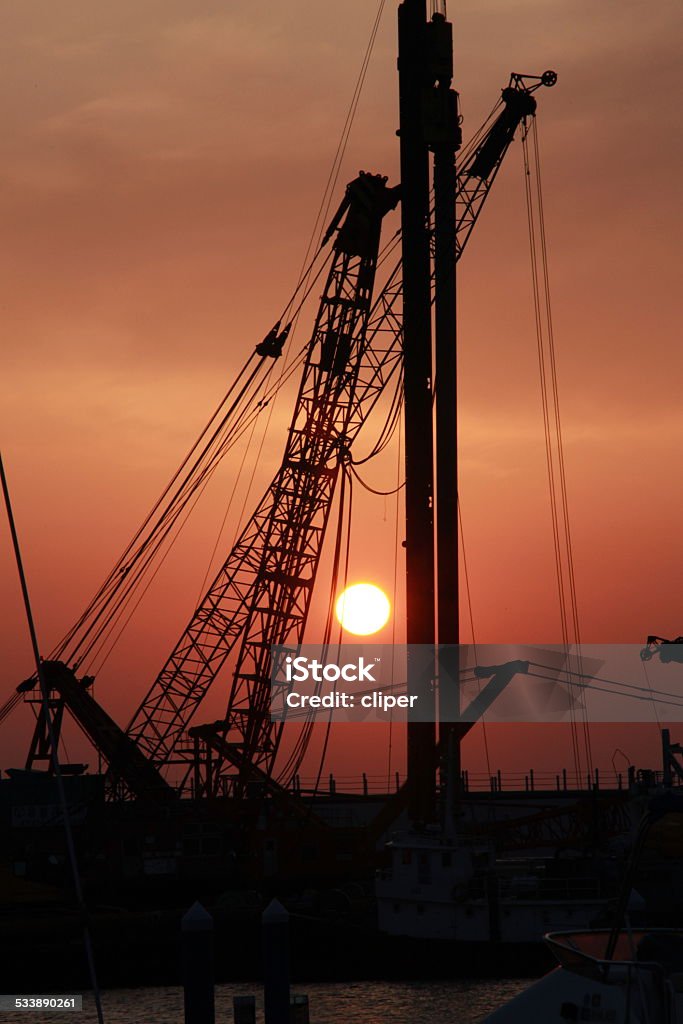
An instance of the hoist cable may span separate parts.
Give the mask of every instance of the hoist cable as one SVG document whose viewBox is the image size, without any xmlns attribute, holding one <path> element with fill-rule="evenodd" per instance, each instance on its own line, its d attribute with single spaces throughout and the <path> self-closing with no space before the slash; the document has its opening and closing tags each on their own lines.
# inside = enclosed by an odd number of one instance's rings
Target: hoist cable
<svg viewBox="0 0 683 1024">
<path fill-rule="evenodd" d="M 396 386 L 385 421 L 380 433 L 371 450 L 367 455 L 359 459 L 352 458 L 352 466 L 362 465 L 370 461 L 383 451 L 391 441 L 401 418 L 403 403 L 403 390 L 401 386 L 402 375 L 399 375 Z"/>
<path fill-rule="evenodd" d="M 653 698 L 651 693 L 644 687 L 631 686 L 614 681 L 606 680 L 581 674 L 585 678 L 594 680 L 594 682 L 582 682 L 574 684 L 581 690 L 590 690 L 610 696 L 618 696 L 622 699 L 629 699 L 645 703 L 655 703 L 678 708 L 683 708 L 683 698 L 675 694 L 668 694 L 672 699 L 662 696 Z M 525 675 L 555 684 L 558 682 L 556 676 L 538 672 L 528 671 Z M 642 692 L 617 693 L 612 689 L 608 689 L 599 685 L 601 682 L 627 689 Z M 576 675 L 580 673 L 571 673 Z"/>
<path fill-rule="evenodd" d="M 138 574 L 136 564 L 151 544 L 163 541 L 169 530 L 185 506 L 189 496 L 184 494 L 186 487 L 191 495 L 199 484 L 193 480 L 193 473 L 199 461 L 195 465 L 185 476 L 148 536 L 137 549 L 131 551 L 131 545 L 126 549 L 127 561 L 123 555 L 108 578 L 115 591 L 123 587 L 126 594 L 126 577 L 132 569 L 136 579 Z M 267 357 L 262 357 L 221 422 L 204 446 L 199 459 L 205 458 L 210 451 L 226 421 L 244 396 Z M 113 596 L 107 595 L 107 599 L 101 607 L 81 636 L 77 644 L 69 651 L 69 660 L 76 660 L 76 664 L 80 664 L 82 657 L 76 658 L 110 604 Z M 66 644 L 62 641 L 57 651 L 60 656 L 63 652 Z M 102 631 L 98 628 L 95 635 L 99 636 Z M 104 597 L 104 587 L 99 592 Z M 115 601 L 114 608 L 119 607 Z"/>
<path fill-rule="evenodd" d="M 532 120 L 532 133 L 537 195 L 537 205 L 545 304 L 545 317 L 550 363 L 550 372 L 557 443 L 558 471 L 562 512 L 565 536 L 565 552 L 574 638 L 579 650 L 579 667 L 581 668 L 580 644 L 581 640 L 568 498 L 567 491 L 563 436 L 561 419 L 553 322 L 545 224 L 537 119 Z M 592 759 L 589 723 L 584 719 L 584 743 L 589 770 L 592 774 Z"/>
<path fill-rule="evenodd" d="M 402 490 L 405 486 L 405 481 L 395 488 L 388 490 L 382 490 L 376 489 L 367 484 L 358 473 L 353 463 L 350 463 L 349 467 L 352 474 L 365 490 L 377 496 L 382 496 L 384 497 L 393 495 Z"/>
<path fill-rule="evenodd" d="M 167 495 L 207 433 L 254 358 L 254 353 L 223 400 L 140 528 L 120 558 L 88 608 L 57 648 L 56 656 L 62 655 L 69 642 L 87 619 L 89 614 L 93 618 L 78 644 L 70 652 L 71 659 L 80 651 L 85 641 L 108 609 L 109 613 L 79 660 L 79 664 L 107 629 L 113 618 L 120 619 L 119 610 L 127 604 L 139 581 L 197 488 L 203 490 L 218 463 L 261 413 L 267 404 L 272 405 L 272 398 L 295 371 L 305 352 L 305 347 L 296 358 L 296 365 L 284 368 L 275 384 L 269 390 L 267 383 L 275 364 L 271 360 L 265 380 L 266 394 L 249 413 L 248 407 L 256 402 L 256 391 L 250 396 L 248 391 L 268 357 L 262 358 L 211 435 L 147 536 L 137 549 L 133 549 L 134 542 L 140 537 Z M 238 418 L 237 423 L 221 438 L 221 431 L 226 429 L 235 414 Z M 325 266 L 319 270 L 300 304 L 304 302 Z M 150 545 L 154 545 L 151 557 L 141 562 Z M 250 420 L 242 426 L 240 420 L 247 411 Z M 247 410 L 240 409 L 240 403 L 247 401 Z M 136 572 L 130 576 L 131 568 Z"/>
<path fill-rule="evenodd" d="M 397 486 L 395 492 L 396 498 L 395 509 L 394 554 L 393 587 L 394 613 L 392 617 L 392 652 L 391 675 L 393 679 L 396 638 L 396 602 L 398 575 L 399 547 L 399 529 L 400 491 Z M 393 745 L 393 707 L 390 714 L 388 737 L 387 768 L 387 793 L 391 784 L 391 776 Z M 402 469 L 402 418 L 399 418 L 398 435 L 396 476 L 397 482 L 400 477 Z"/>
<path fill-rule="evenodd" d="M 544 341 L 535 226 L 528 147 L 528 131 L 523 129 L 522 136 L 523 165 L 532 283 L 533 311 L 535 324 L 545 446 L 547 480 L 551 514 L 551 521 L 561 629 L 563 646 L 568 653 L 569 641 L 560 531 L 555 475 Z M 576 720 L 573 706 L 570 713 L 571 729 L 571 741 L 577 782 L 581 773 L 581 762 Z"/>
<path fill-rule="evenodd" d="M 569 631 L 567 623 L 567 604 L 571 617 L 573 637 L 578 649 L 577 659 L 581 670 L 580 631 L 566 477 L 555 346 L 543 200 L 537 120 L 533 118 L 531 132 L 533 147 L 537 218 L 538 224 L 538 246 L 534 238 L 534 251 L 538 248 L 539 255 L 535 270 L 535 284 L 539 300 L 538 311 L 541 349 L 543 346 L 543 329 L 544 325 L 548 353 L 545 374 L 542 373 L 542 388 L 549 413 L 552 412 L 555 441 L 556 457 L 550 439 L 550 458 L 553 463 L 553 497 L 558 525 L 557 539 L 562 591 L 564 600 L 564 569 L 558 524 L 562 524 L 566 570 L 567 600 L 564 606 L 564 625 L 567 635 Z M 524 133 L 523 144 L 525 155 L 525 178 L 528 194 L 528 207 L 533 232 L 534 222 L 527 140 L 527 133 Z M 589 723 L 584 715 L 582 721 L 583 745 L 588 769 L 592 773 L 592 755 Z M 538 284 L 538 261 L 541 269 L 542 287 Z M 557 460 L 557 474 L 554 473 L 554 460 L 555 456 Z M 557 512 L 558 483 L 560 513 Z M 543 314 L 540 308 L 541 295 L 543 300 Z M 550 391 L 548 395 L 548 377 L 550 381 Z M 542 315 L 544 324 L 539 323 Z M 539 362 L 544 358 L 542 351 Z"/>
<path fill-rule="evenodd" d="M 653 689 L 649 682 L 647 686 L 642 686 L 627 683 L 622 680 L 617 680 L 590 673 L 568 669 L 563 669 L 565 673 L 576 677 L 583 680 L 592 680 L 607 685 L 628 690 L 633 690 L 648 696 L 652 695 L 658 697 L 678 699 L 683 700 L 683 695 L 668 691 L 657 689 Z M 532 667 L 542 669 L 548 672 L 556 671 L 553 667 L 542 663 L 530 661 L 529 664 Z"/>
<path fill-rule="evenodd" d="M 155 513 L 160 507 L 162 502 L 169 492 L 223 408 L 257 354 L 253 352 L 249 359 L 212 415 L 196 441 L 183 460 L 166 487 L 120 556 L 107 577 L 78 620 L 61 641 L 53 653 L 56 656 L 60 655 L 106 593 L 106 589 L 117 574 L 122 568 L 133 549 L 135 544 L 151 521 Z"/>
<path fill-rule="evenodd" d="M 362 64 L 361 69 L 344 127 L 331 172 L 326 191 L 328 195 L 325 203 L 325 196 L 321 205 L 322 216 L 325 216 L 330 204 L 332 194 L 334 190 L 348 139 L 353 120 L 369 63 L 370 57 L 373 49 L 384 4 L 384 0 L 380 4 L 366 52 Z M 291 311 L 296 297 L 301 289 L 304 288 L 304 293 L 292 317 L 296 325 L 300 311 L 314 284 L 315 278 L 313 282 L 308 281 L 313 267 L 323 245 L 319 245 L 317 251 L 307 267 L 301 271 L 298 282 L 293 294 L 285 308 L 283 316 Z M 115 571 L 120 570 L 125 560 L 130 558 L 131 549 L 135 543 L 141 536 L 145 528 L 183 470 L 197 446 L 197 443 L 190 452 L 147 518 L 126 551 L 117 564 Z M 154 532 L 153 536 L 158 537 L 163 524 L 167 522 L 169 528 L 174 525 L 178 517 L 184 509 L 187 502 L 204 480 L 203 473 L 198 479 L 190 484 L 186 478 L 186 484 L 190 486 L 189 493 L 178 495 L 178 499 L 181 503 L 179 507 L 173 507 Z M 114 607 L 114 618 L 109 614 L 106 621 L 113 624 L 105 634 L 105 638 L 111 634 L 111 629 L 116 625 L 132 597 L 139 582 L 139 578 L 132 581 L 132 587 L 127 580 L 126 592 L 124 598 L 116 603 Z M 224 454 L 228 448 L 225 438 L 217 453 L 213 455 L 214 465 L 208 464 L 211 472 L 215 466 L 216 457 Z M 146 544 L 136 552 L 135 558 L 140 559 L 147 548 Z M 97 631 L 95 641 L 103 635 L 103 630 L 107 630 L 105 625 Z M 167 538 L 169 530 L 164 529 L 160 537 L 160 543 Z M 273 406 L 270 402 L 270 406 L 266 431 L 273 413 Z M 78 653 L 85 641 L 81 640 L 74 653 Z M 87 612 L 74 629 L 78 629 L 87 616 Z M 206 457 L 210 448 L 206 446 L 201 456 Z M 310 242 L 304 261 L 305 266 L 311 247 Z M 106 594 L 101 592 L 96 597 L 96 601 Z M 91 635 L 92 625 L 85 635 Z M 216 440 L 216 436 L 211 438 L 210 445 Z M 108 599 L 106 606 L 111 608 L 111 603 Z M 72 637 L 73 632 L 66 641 L 68 643 Z M 265 435 L 265 431 L 260 445 L 262 446 Z M 87 650 L 92 651 L 92 642 Z M 320 217 L 320 212 L 316 222 L 316 228 Z M 101 615 L 101 611 L 96 618 L 97 622 Z M 214 415 L 210 423 L 216 419 Z M 130 564 L 126 568 L 130 572 Z M 149 583 L 142 594 L 148 589 Z M 198 459 L 196 466 L 201 463 Z M 244 433 L 242 429 L 238 434 Z M 123 574 L 128 576 L 128 571 Z M 134 607 L 139 605 L 139 600 Z M 231 411 L 235 412 L 234 406 Z M 151 539 L 147 538 L 149 544 Z M 148 559 L 147 564 L 152 560 Z M 129 622 L 130 615 L 126 622 Z M 152 554 L 156 554 L 156 549 Z M 90 610 L 93 608 L 91 603 Z"/>
<path fill-rule="evenodd" d="M 646 682 L 648 689 L 653 696 L 652 699 L 652 703 L 658 736 L 661 736 L 661 724 L 658 712 L 654 698 L 654 694 L 647 669 L 645 661 L 641 658 L 641 663 Z"/>
<path fill-rule="evenodd" d="M 348 583 L 353 507 L 353 481 L 351 475 L 347 472 L 346 467 L 342 464 L 342 487 L 347 484 L 349 494 L 346 518 L 346 544 L 344 568 L 344 579 L 342 592 L 346 590 Z M 336 595 L 339 589 L 338 577 L 339 571 L 339 561 L 341 553 L 341 545 L 335 552 L 335 562 L 326 629 L 326 647 L 331 637 Z M 331 711 L 327 723 L 313 795 L 317 794 L 324 765 L 331 733 L 332 715 Z M 343 501 L 340 510 L 340 523 L 342 527 L 338 536 L 343 535 Z M 340 622 L 338 643 L 341 644 L 343 626 Z"/>
<path fill-rule="evenodd" d="M 328 217 L 331 204 L 345 154 L 373 51 L 386 0 L 380 0 L 370 34 L 344 124 L 325 189 L 323 199 L 313 231 L 319 228 L 319 239 L 324 231 L 323 227 Z"/>
<path fill-rule="evenodd" d="M 0 724 L 5 720 L 14 709 L 22 700 L 21 694 L 17 693 L 15 690 L 4 704 L 0 708 Z"/>
<path fill-rule="evenodd" d="M 463 563 L 463 570 L 467 603 L 475 662 L 477 661 L 477 648 L 472 601 L 469 570 L 465 541 L 460 497 L 458 492 L 457 501 L 457 512 Z M 491 764 L 486 721 L 482 717 L 481 722 L 483 743 L 487 768 L 487 775 L 491 776 Z M 482 690 L 481 678 L 476 677 L 480 694 Z M 466 680 L 460 679 L 460 685 Z"/>
</svg>

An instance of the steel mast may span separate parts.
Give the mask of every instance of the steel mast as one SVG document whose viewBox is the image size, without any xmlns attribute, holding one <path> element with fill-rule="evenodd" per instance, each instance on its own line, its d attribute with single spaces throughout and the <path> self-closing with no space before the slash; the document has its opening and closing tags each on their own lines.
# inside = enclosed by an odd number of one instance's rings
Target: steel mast
<svg viewBox="0 0 683 1024">
<path fill-rule="evenodd" d="M 452 25 L 436 13 L 429 28 L 434 37 L 435 111 L 429 136 L 433 153 L 434 211 L 434 274 L 436 491 L 437 638 L 439 647 L 438 671 L 439 729 L 438 737 L 442 771 L 453 796 L 457 791 L 460 775 L 460 744 L 452 723 L 460 710 L 458 645 L 460 641 L 459 625 L 458 500 L 458 471 L 456 303 L 456 177 L 455 153 L 460 148 L 462 137 L 458 112 L 458 95 L 451 87 L 453 72 Z"/>
<path fill-rule="evenodd" d="M 434 86 L 429 71 L 426 0 L 403 0 L 398 9 L 398 47 L 403 288 L 403 344 L 405 421 L 406 593 L 407 644 L 412 645 L 435 645 L 435 566 L 433 504 L 434 496 L 432 390 L 433 381 L 429 225 L 430 204 L 429 156 L 424 127 L 424 101 Z M 422 713 L 433 720 L 408 723 L 407 758 L 410 815 L 414 822 L 424 822 L 433 818 L 436 752 L 435 697 L 432 679 L 426 677 L 417 658 L 408 661 L 408 688 L 418 695 Z"/>
</svg>

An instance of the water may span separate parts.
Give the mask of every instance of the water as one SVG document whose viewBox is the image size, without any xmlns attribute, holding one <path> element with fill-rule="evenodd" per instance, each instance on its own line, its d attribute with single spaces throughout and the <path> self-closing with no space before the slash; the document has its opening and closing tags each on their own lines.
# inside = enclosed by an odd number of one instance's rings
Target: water
<svg viewBox="0 0 683 1024">
<path fill-rule="evenodd" d="M 504 980 L 403 983 L 355 982 L 344 984 L 305 984 L 294 986 L 293 992 L 308 993 L 311 1024 L 479 1024 L 486 1015 L 530 984 L 523 979 Z M 104 1024 L 183 1024 L 183 995 L 179 987 L 110 990 L 103 993 Z M 232 999 L 234 995 L 254 994 L 257 998 L 257 1024 L 263 1022 L 262 1001 L 258 983 L 238 985 L 219 985 L 216 989 L 216 1024 L 233 1024 Z M 36 1024 L 98 1024 L 92 998 L 87 993 L 83 999 L 84 1011 L 77 1014 L 36 1014 Z M 28 1014 L 19 1014 L 12 1022 L 3 1015 L 3 1024 L 28 1024 Z"/>
</svg>

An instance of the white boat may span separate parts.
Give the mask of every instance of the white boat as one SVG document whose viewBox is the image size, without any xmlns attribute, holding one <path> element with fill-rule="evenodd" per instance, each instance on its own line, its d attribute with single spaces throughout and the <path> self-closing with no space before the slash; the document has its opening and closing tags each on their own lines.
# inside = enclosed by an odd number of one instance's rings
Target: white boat
<svg viewBox="0 0 683 1024">
<path fill-rule="evenodd" d="M 390 935 L 458 942 L 515 944 L 538 943 L 548 930 L 589 928 L 606 908 L 606 896 L 594 871 L 577 864 L 578 870 L 558 872 L 558 860 L 552 858 L 496 859 L 492 844 L 469 844 L 438 832 L 408 833 L 394 837 L 387 846 L 391 864 L 378 874 L 375 887 L 380 931 Z"/>
<path fill-rule="evenodd" d="M 636 894 L 633 885 L 636 872 L 651 840 L 658 849 L 663 867 L 666 860 L 680 872 L 683 826 L 683 797 L 672 790 L 664 790 L 651 800 L 648 812 L 643 818 L 623 881 L 612 930 L 577 930 L 550 933 L 544 937 L 560 966 L 486 1018 L 486 1024 L 561 1024 L 568 1021 L 611 1022 L 615 1024 L 683 1024 L 683 931 L 673 928 L 630 928 L 628 907 Z M 674 886 L 669 892 L 670 913 L 675 919 L 679 916 L 680 900 Z"/>
<path fill-rule="evenodd" d="M 618 933 L 613 951 L 608 949 L 611 933 L 607 931 L 571 931 L 549 934 L 545 938 L 561 965 L 485 1019 L 485 1024 L 566 1024 L 570 1022 L 612 1022 L 616 1024 L 683 1024 L 683 932 L 672 930 L 631 930 L 626 928 Z"/>
</svg>

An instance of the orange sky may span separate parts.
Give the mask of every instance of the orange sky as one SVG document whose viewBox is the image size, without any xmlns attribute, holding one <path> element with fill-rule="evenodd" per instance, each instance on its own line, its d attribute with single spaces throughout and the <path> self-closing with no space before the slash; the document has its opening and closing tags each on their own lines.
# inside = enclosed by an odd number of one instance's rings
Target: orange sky
<svg viewBox="0 0 683 1024">
<path fill-rule="evenodd" d="M 371 26 L 375 5 L 352 0 L 344 4 L 233 5 L 205 0 L 122 0 L 117 5 L 31 0 L 4 12 L 0 214 L 2 229 L 3 397 L 1 437 L 43 649 L 48 650 L 74 620 L 165 483 L 252 348 L 271 325 L 295 283 Z M 683 631 L 680 525 L 683 355 L 678 340 L 681 141 L 679 123 L 681 10 L 676 3 L 450 1 L 465 139 L 481 124 L 512 70 L 533 73 L 555 67 L 559 84 L 538 97 L 551 277 L 580 615 L 584 641 L 640 643 L 650 631 L 673 637 Z M 514 144 L 460 268 L 461 498 L 478 641 L 559 641 L 533 323 L 520 146 Z M 206 507 L 97 681 L 97 696 L 121 723 L 128 719 L 194 608 L 234 476 L 234 462 L 207 495 Z M 394 5 L 388 4 L 339 184 L 363 168 L 398 177 Z M 351 572 L 393 587 L 395 504 L 380 498 L 362 501 Z M 30 670 L 30 654 L 3 522 L 0 702 Z M 284 400 L 276 406 L 251 495 L 254 501 L 277 465 L 289 408 Z M 0 768 L 23 762 L 29 717 L 21 708 L 3 730 Z M 394 485 L 395 452 L 370 474 L 376 486 Z M 501 742 L 500 758 L 515 764 L 518 733 Z M 611 735 L 603 750 L 608 764 L 616 742 Z"/>
</svg>

